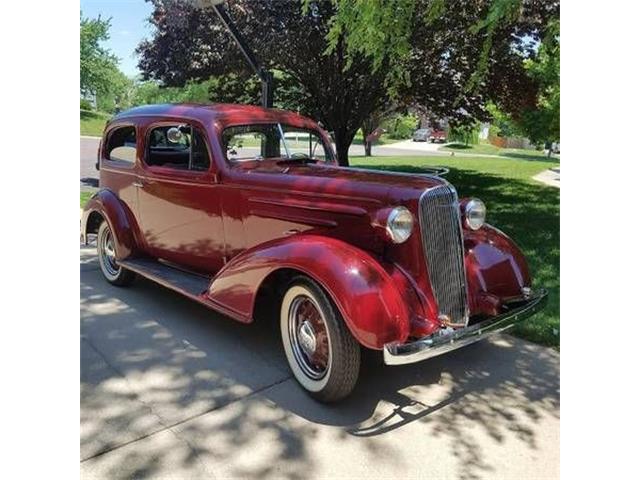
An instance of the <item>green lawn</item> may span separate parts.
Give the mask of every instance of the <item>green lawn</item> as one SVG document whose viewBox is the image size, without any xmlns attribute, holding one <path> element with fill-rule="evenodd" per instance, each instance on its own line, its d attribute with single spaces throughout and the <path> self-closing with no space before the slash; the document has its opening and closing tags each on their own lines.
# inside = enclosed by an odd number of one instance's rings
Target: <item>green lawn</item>
<svg viewBox="0 0 640 480">
<path fill-rule="evenodd" d="M 107 121 L 111 116 L 111 115 L 99 112 L 84 110 L 80 110 L 80 134 L 90 136 L 101 136 L 105 125 Z"/>
<path fill-rule="evenodd" d="M 517 149 L 501 148 L 488 143 L 482 143 L 474 145 L 467 145 L 458 143 L 454 143 L 440 148 L 441 151 L 447 151 L 469 153 L 481 155 L 499 155 L 517 159 L 530 160 L 542 160 L 546 159 L 546 154 L 542 151 L 523 149 Z M 550 160 L 557 163 L 558 159 L 552 157 Z"/>
<path fill-rule="evenodd" d="M 89 192 L 81 191 L 80 194 L 80 208 L 83 208 L 87 202 L 91 197 L 93 194 L 93 192 Z"/>
<path fill-rule="evenodd" d="M 477 157 L 355 157 L 351 159 L 354 165 L 376 169 L 420 173 L 423 166 L 444 166 L 450 168 L 450 172 L 446 177 L 458 190 L 460 197 L 474 196 L 483 200 L 487 206 L 487 221 L 511 236 L 522 249 L 528 260 L 535 287 L 546 287 L 549 291 L 549 303 L 545 310 L 515 329 L 513 333 L 523 338 L 549 346 L 559 346 L 559 294 L 560 282 L 559 259 L 560 255 L 559 242 L 559 189 L 543 185 L 530 178 L 536 174 L 557 164 L 543 157 L 541 161 Z"/>
</svg>

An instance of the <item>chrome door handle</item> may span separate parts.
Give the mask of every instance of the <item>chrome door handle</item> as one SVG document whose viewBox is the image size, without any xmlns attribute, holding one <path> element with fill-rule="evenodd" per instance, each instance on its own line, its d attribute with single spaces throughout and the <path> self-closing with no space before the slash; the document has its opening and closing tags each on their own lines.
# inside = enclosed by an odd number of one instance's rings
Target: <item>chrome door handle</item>
<svg viewBox="0 0 640 480">
<path fill-rule="evenodd" d="M 133 184 L 132 185 L 137 188 L 143 187 L 144 186 L 142 182 L 133 182 Z"/>
</svg>

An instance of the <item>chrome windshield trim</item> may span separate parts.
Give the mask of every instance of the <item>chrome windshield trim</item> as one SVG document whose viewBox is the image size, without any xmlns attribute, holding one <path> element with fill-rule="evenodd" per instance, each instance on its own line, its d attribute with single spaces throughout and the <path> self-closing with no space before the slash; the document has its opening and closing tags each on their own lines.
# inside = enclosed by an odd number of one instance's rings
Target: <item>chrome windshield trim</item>
<svg viewBox="0 0 640 480">
<path fill-rule="evenodd" d="M 291 157 L 290 151 L 285 138 L 284 131 L 283 131 L 281 123 L 277 123 L 278 128 L 281 138 L 283 144 L 285 148 L 285 150 L 287 154 L 287 158 L 290 159 Z"/>
</svg>

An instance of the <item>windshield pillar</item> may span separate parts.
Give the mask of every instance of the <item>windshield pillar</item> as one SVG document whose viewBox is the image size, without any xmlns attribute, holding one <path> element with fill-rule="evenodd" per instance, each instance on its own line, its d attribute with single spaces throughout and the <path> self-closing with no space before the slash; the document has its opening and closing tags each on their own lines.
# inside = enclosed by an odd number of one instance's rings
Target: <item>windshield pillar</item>
<svg viewBox="0 0 640 480">
<path fill-rule="evenodd" d="M 291 153 L 290 155 L 289 147 L 287 144 L 284 134 L 284 132 L 280 123 L 277 124 L 281 139 L 282 139 L 282 144 L 284 145 L 287 157 L 287 158 L 291 158 Z"/>
</svg>

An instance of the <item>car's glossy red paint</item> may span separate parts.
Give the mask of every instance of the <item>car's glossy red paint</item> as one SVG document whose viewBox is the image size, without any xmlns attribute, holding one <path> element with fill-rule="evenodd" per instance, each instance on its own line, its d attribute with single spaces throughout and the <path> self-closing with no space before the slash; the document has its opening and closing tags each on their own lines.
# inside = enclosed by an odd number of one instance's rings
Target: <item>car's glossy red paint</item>
<svg viewBox="0 0 640 480">
<path fill-rule="evenodd" d="M 114 117 L 105 128 L 105 140 L 116 126 L 133 125 L 137 130 L 136 162 L 128 167 L 105 159 L 100 151 L 100 191 L 86 205 L 82 222 L 82 236 L 95 231 L 98 219 L 108 220 L 116 240 L 115 249 L 118 260 L 141 255 L 158 258 L 211 277 L 210 288 L 196 299 L 245 323 L 255 318 L 255 298 L 260 287 L 276 270 L 289 269 L 305 273 L 323 286 L 340 311 L 354 337 L 365 347 L 380 349 L 385 344 L 430 335 L 442 326 L 437 317 L 437 309 L 426 266 L 419 232 L 400 245 L 388 243 L 381 220 L 388 209 L 402 204 L 415 214 L 421 193 L 446 181 L 434 176 L 397 174 L 339 167 L 333 158 L 323 164 L 281 164 L 276 160 L 251 161 L 235 165 L 228 163 L 220 145 L 220 135 L 225 126 L 277 122 L 316 131 L 330 145 L 329 137 L 315 122 L 293 113 L 250 106 L 226 105 L 164 105 L 135 108 Z M 521 252 L 506 235 L 487 225 L 477 231 L 463 230 L 470 315 L 496 315 L 503 303 L 522 295 L 522 288 L 531 284 L 528 269 Z M 168 122 L 187 122 L 201 129 L 205 136 L 212 162 L 209 171 L 193 172 L 145 165 L 145 143 L 151 127 Z"/>
</svg>

